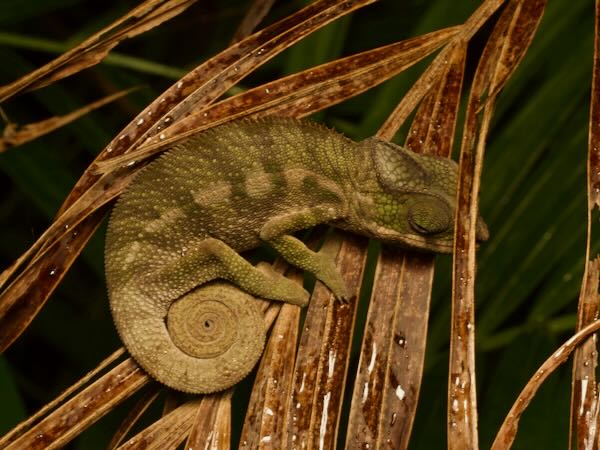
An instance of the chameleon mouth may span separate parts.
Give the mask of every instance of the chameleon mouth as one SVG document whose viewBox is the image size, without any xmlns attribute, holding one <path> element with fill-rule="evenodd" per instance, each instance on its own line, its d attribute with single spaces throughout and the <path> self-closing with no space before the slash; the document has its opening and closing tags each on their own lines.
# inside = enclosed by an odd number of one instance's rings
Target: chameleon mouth
<svg viewBox="0 0 600 450">
<path fill-rule="evenodd" d="M 453 239 L 441 239 L 433 237 L 426 237 L 414 234 L 406 234 L 400 237 L 394 232 L 390 232 L 380 227 L 377 231 L 378 238 L 385 242 L 402 246 L 411 249 L 425 252 L 444 253 L 452 253 L 454 249 L 454 244 Z M 489 237 L 489 231 L 486 225 L 482 220 L 478 220 L 476 232 L 476 247 L 478 248 L 481 243 L 486 241 Z"/>
<path fill-rule="evenodd" d="M 405 234 L 400 236 L 395 232 L 379 228 L 377 235 L 384 243 L 388 242 L 393 245 L 398 245 L 410 249 L 430 253 L 452 253 L 453 249 L 453 244 L 452 239 L 448 240 L 437 239 L 434 237 L 426 237 L 414 234 Z"/>
</svg>

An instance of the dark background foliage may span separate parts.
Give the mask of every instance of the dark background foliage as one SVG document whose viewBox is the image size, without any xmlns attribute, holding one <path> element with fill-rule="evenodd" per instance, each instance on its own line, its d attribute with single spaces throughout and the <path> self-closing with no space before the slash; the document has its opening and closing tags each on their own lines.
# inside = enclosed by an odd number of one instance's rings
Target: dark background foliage
<svg viewBox="0 0 600 450">
<path fill-rule="evenodd" d="M 572 332 L 585 255 L 585 166 L 593 42 L 593 1 L 551 1 L 529 52 L 501 96 L 488 140 L 480 208 L 490 227 L 491 239 L 479 251 L 477 330 L 477 364 L 481 445 L 488 447 L 513 400 L 540 363 Z M 93 158 L 132 117 L 185 72 L 227 46 L 245 10 L 247 1 L 201 1 L 177 18 L 119 46 L 105 62 L 50 87 L 11 99 L 2 107 L 11 121 L 23 124 L 66 113 L 110 93 L 137 85 L 142 89 L 51 134 L 0 155 L 0 268 L 6 267 L 43 232 L 80 174 Z M 110 319 L 103 277 L 103 227 L 99 229 L 50 301 L 23 336 L 0 359 L 0 432 L 6 431 L 62 391 L 120 345 Z M 278 56 L 238 85 L 242 89 L 345 55 L 463 22 L 479 3 L 472 0 L 449 1 L 387 0 L 334 23 Z M 101 2 L 86 0 L 1 0 L 0 9 L 0 84 L 5 84 L 34 69 L 139 4 L 132 0 Z M 444 448 L 449 318 L 450 256 L 438 257 L 424 381 L 411 449 Z M 524 417 L 514 449 L 566 448 L 570 381 L 567 368 L 550 377 Z M 357 140 L 375 132 L 425 65 L 420 64 L 381 86 L 314 116 Z M 127 405 L 109 415 L 72 444 L 72 448 L 103 448 L 118 420 L 128 410 Z M 302 1 L 278 2 L 265 21 L 271 22 L 304 5 Z M 468 73 L 472 74 L 483 41 L 476 39 L 470 49 Z"/>
</svg>

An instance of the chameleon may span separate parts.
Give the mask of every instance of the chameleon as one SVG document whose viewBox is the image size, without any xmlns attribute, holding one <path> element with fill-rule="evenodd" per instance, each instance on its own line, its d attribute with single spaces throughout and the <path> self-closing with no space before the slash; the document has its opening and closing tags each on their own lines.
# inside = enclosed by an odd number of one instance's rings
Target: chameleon
<svg viewBox="0 0 600 450">
<path fill-rule="evenodd" d="M 106 233 L 105 268 L 110 306 L 118 334 L 134 360 L 154 378 L 173 389 L 191 393 L 211 393 L 233 386 L 250 372 L 263 350 L 266 332 L 257 297 L 305 306 L 310 298 L 302 285 L 280 274 L 253 266 L 240 253 L 266 243 L 289 263 L 313 274 L 340 300 L 348 300 L 352 296 L 332 258 L 309 249 L 293 233 L 322 223 L 391 244 L 422 251 L 444 253 L 452 252 L 456 204 L 457 164 L 450 159 L 417 154 L 400 146 L 373 137 L 357 142 L 314 122 L 283 118 L 233 121 L 183 139 L 140 170 L 114 206 Z M 488 233 L 485 223 L 477 218 L 477 240 L 487 240 Z"/>
</svg>

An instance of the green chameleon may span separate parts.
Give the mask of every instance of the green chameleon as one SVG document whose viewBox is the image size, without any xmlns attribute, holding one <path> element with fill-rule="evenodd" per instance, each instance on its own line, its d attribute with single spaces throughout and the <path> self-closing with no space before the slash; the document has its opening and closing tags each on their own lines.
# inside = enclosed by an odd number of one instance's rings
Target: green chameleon
<svg viewBox="0 0 600 450">
<path fill-rule="evenodd" d="M 260 305 L 250 295 L 305 306 L 310 297 L 300 284 L 272 271 L 255 267 L 238 254 L 266 242 L 289 263 L 314 274 L 342 301 L 352 296 L 331 258 L 308 249 L 293 232 L 324 223 L 388 243 L 429 252 L 452 252 L 458 165 L 449 159 L 420 155 L 374 137 L 358 143 L 313 122 L 274 118 L 256 121 L 244 120 L 226 124 L 181 141 L 143 169 L 119 199 L 112 213 L 106 239 L 106 273 L 112 313 L 121 338 L 134 359 L 153 377 L 172 388 L 197 394 L 222 390 L 241 380 L 254 366 L 263 349 L 265 334 Z M 476 229 L 479 241 L 487 239 L 487 230 L 480 218 Z"/>
</svg>

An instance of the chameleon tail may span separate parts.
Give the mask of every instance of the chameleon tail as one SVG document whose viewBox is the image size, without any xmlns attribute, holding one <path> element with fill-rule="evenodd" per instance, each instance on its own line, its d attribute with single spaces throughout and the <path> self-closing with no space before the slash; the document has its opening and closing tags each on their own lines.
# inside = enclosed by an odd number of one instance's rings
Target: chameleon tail
<svg viewBox="0 0 600 450">
<path fill-rule="evenodd" d="M 139 290 L 132 296 L 132 289 L 125 289 L 119 293 L 113 293 L 112 309 L 115 319 L 122 323 L 131 323 L 130 327 L 120 327 L 121 338 L 134 359 L 156 380 L 174 389 L 191 393 L 209 393 L 227 389 L 241 380 L 253 369 L 263 350 L 266 334 L 260 303 L 248 294 L 227 283 L 215 282 L 203 285 L 178 299 L 165 310 L 157 311 L 156 303 L 148 300 Z M 123 298 L 119 301 L 120 295 L 127 296 L 127 301 Z"/>
</svg>

